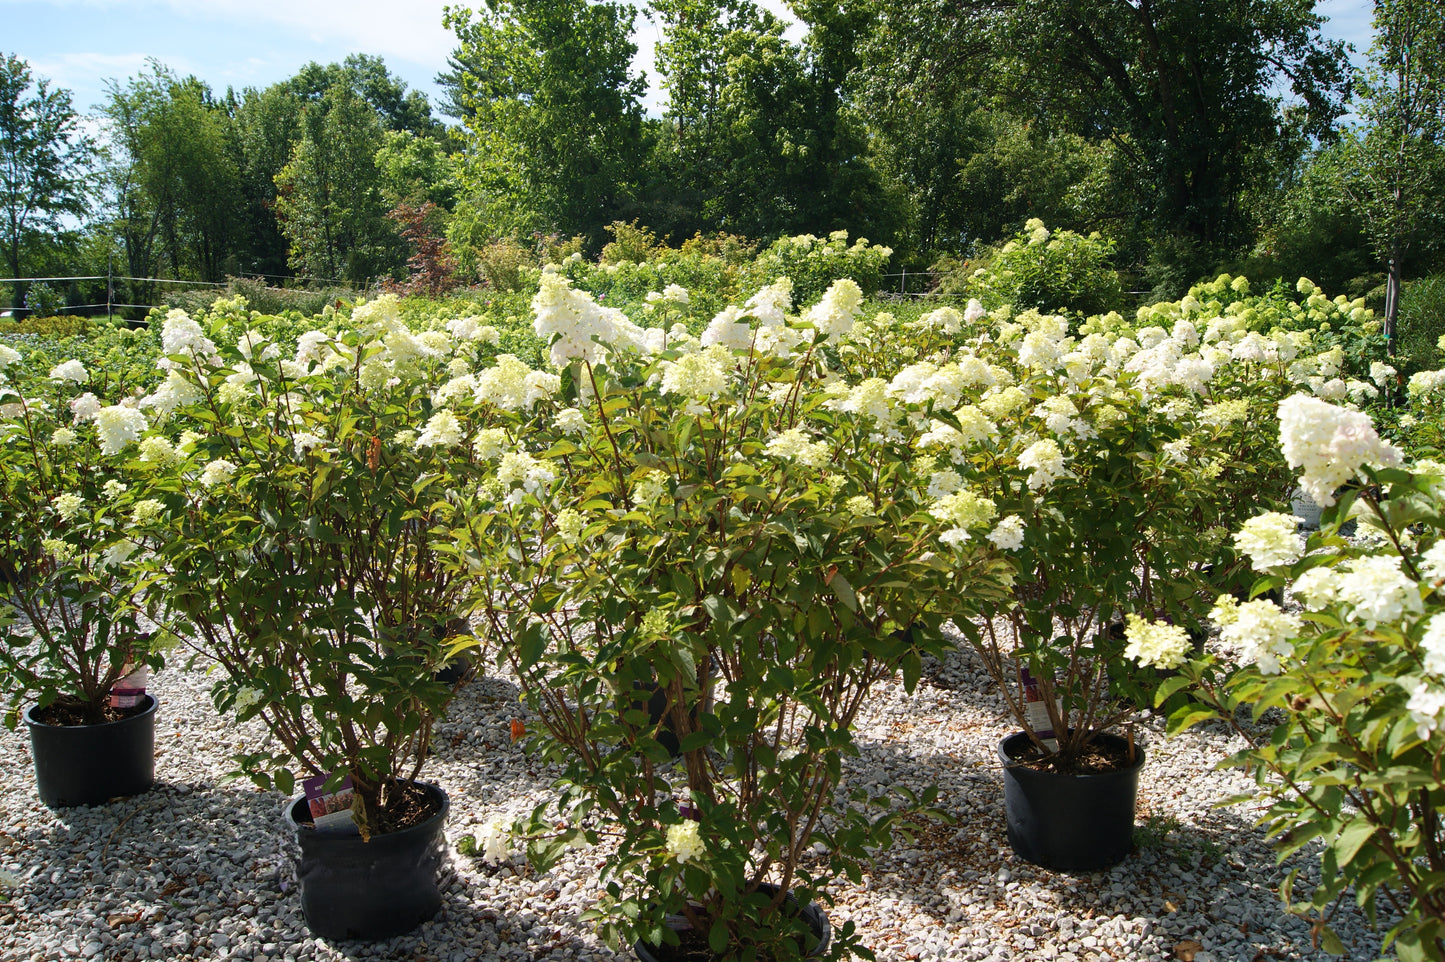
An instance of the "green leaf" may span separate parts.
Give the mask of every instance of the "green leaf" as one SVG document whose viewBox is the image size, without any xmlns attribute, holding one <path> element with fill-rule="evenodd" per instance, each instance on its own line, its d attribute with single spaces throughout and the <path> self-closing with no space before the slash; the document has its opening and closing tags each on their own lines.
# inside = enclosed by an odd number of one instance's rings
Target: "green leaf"
<svg viewBox="0 0 1445 962">
<path fill-rule="evenodd" d="M 1339 867 L 1348 866 L 1363 846 L 1374 834 L 1376 828 L 1366 817 L 1358 817 L 1348 823 L 1339 833 L 1332 846 L 1337 856 Z"/>
<path fill-rule="evenodd" d="M 709 933 L 709 947 L 714 954 L 721 956 L 726 950 L 729 939 L 729 933 L 725 922 L 721 919 L 716 919 L 713 924 Z"/>
<path fill-rule="evenodd" d="M 836 569 L 832 569 L 825 578 L 826 583 L 849 611 L 858 612 L 858 603 L 852 587 L 844 575 Z"/>
<path fill-rule="evenodd" d="M 1156 692 L 1154 700 L 1155 707 L 1161 706 L 1172 695 L 1191 684 L 1191 679 L 1182 675 L 1175 675 L 1161 682 Z"/>
<path fill-rule="evenodd" d="M 1345 945 L 1332 929 L 1325 926 L 1320 933 L 1321 941 L 1321 947 L 1326 953 L 1336 956 L 1343 956 L 1347 952 Z"/>
<path fill-rule="evenodd" d="M 1194 707 L 1186 705 L 1175 711 L 1168 719 L 1168 730 L 1172 735 L 1186 730 L 1196 724 L 1211 720 L 1218 717 L 1213 710 Z"/>
</svg>

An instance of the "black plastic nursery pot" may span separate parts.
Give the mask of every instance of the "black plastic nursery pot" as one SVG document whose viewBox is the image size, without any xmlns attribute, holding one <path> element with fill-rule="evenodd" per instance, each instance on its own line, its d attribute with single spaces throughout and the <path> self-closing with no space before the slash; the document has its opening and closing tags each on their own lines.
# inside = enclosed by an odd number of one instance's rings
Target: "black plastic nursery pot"
<svg viewBox="0 0 1445 962">
<path fill-rule="evenodd" d="M 445 853 L 443 829 L 450 801 L 443 789 L 428 783 L 418 783 L 440 807 L 437 813 L 425 821 L 402 831 L 373 836 L 364 842 L 359 835 L 319 831 L 311 825 L 305 796 L 288 802 L 285 813 L 300 850 L 296 870 L 303 913 L 308 927 L 317 936 L 331 940 L 377 941 L 406 933 L 436 915 L 442 904 L 438 875 Z"/>
<path fill-rule="evenodd" d="M 94 725 L 58 726 L 37 721 L 33 716 L 36 706 L 27 709 L 23 716 L 29 730 L 38 794 L 44 805 L 54 808 L 102 804 L 112 799 L 145 793 L 154 785 L 155 718 L 158 704 L 154 696 L 146 695 L 145 707 L 139 713 L 111 722 Z"/>
<path fill-rule="evenodd" d="M 690 947 L 687 934 L 694 932 L 683 916 L 668 916 L 666 923 L 668 927 L 676 931 L 683 940 L 681 946 L 655 945 L 640 940 L 634 943 L 633 950 L 640 962 L 679 962 L 697 958 L 695 945 L 693 954 L 687 953 Z M 825 955 L 831 942 L 832 932 L 831 925 L 821 907 L 810 901 L 798 913 L 818 939 L 817 946 L 807 954 L 808 959 Z M 759 890 L 771 896 L 776 895 L 777 887 L 769 883 L 759 885 Z M 785 910 L 796 909 L 797 901 L 790 893 L 784 900 Z M 707 933 L 700 933 L 698 941 L 705 950 Z"/>
<path fill-rule="evenodd" d="M 1080 873 L 1102 870 L 1121 862 L 1132 851 L 1135 807 L 1139 773 L 1145 761 L 1144 749 L 1136 744 L 1134 763 L 1116 771 L 1073 775 L 1034 769 L 1016 762 L 1032 745 L 1027 734 L 1019 731 L 1003 739 L 997 748 L 1003 765 L 1008 839 L 1015 853 L 1027 861 L 1059 872 Z M 1095 737 L 1100 741 L 1127 751 L 1127 741 L 1118 735 L 1102 734 Z"/>
</svg>

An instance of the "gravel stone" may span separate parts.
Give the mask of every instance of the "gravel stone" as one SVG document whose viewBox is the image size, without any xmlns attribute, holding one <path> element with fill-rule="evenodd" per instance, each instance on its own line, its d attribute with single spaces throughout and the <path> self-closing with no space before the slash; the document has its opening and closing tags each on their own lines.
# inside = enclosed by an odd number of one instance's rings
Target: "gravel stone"
<svg viewBox="0 0 1445 962">
<path fill-rule="evenodd" d="M 498 869 L 457 853 L 456 842 L 495 814 L 521 815 L 549 797 L 553 771 L 512 744 L 508 733 L 514 717 L 534 728 L 511 678 L 482 676 L 466 686 L 436 730 L 437 754 L 422 773 L 451 797 L 443 910 L 410 934 L 375 944 L 331 943 L 312 937 L 301 914 L 282 817 L 284 797 L 226 778 L 230 755 L 266 740 L 261 728 L 216 716 L 203 666 L 169 667 L 152 677 L 151 691 L 158 697 L 156 787 L 148 794 L 99 806 L 50 812 L 35 795 L 28 741 L 23 731 L 0 736 L 0 874 L 14 885 L 0 890 L 0 961 L 43 962 L 75 958 L 122 962 L 162 959 L 268 962 L 367 962 L 371 960 L 563 960 L 607 962 L 618 958 L 579 917 L 600 895 L 596 871 L 606 852 L 573 851 L 543 875 L 518 858 Z M 1194 962 L 1319 959 L 1307 922 L 1283 914 L 1277 891 L 1287 872 L 1300 868 L 1299 893 L 1317 876 L 1317 850 L 1309 847 L 1279 866 L 1255 822 L 1259 807 L 1214 808 L 1216 802 L 1254 786 L 1243 773 L 1213 768 L 1241 745 L 1226 730 L 1206 726 L 1176 738 L 1165 738 L 1161 719 L 1146 715 L 1135 732 L 1150 754 L 1140 781 L 1138 817 L 1143 845 L 1111 871 L 1071 876 L 1040 869 L 1014 856 L 1006 841 L 996 745 L 1012 729 L 1004 705 L 972 653 L 961 650 L 936 663 L 911 695 L 892 682 L 878 685 L 858 721 L 858 757 L 846 760 L 844 793 L 865 785 L 873 794 L 938 785 L 940 807 L 953 821 L 918 820 L 915 838 L 880 856 L 858 884 L 835 886 L 827 912 L 834 927 L 851 921 L 880 960 L 1046 960 L 1176 960 L 1175 946 L 1187 939 L 1201 943 Z M 1371 928 L 1347 895 L 1332 920 L 1351 961 L 1379 958 L 1382 932 Z"/>
</svg>

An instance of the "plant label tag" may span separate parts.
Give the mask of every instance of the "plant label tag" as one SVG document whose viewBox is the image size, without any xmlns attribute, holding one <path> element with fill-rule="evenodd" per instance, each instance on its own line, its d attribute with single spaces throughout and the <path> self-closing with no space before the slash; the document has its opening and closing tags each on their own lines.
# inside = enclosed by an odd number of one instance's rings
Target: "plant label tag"
<svg viewBox="0 0 1445 962">
<path fill-rule="evenodd" d="M 125 709 L 137 707 L 145 698 L 150 667 L 143 665 L 134 669 L 112 687 L 109 697 L 110 707 L 117 709 Z"/>
<path fill-rule="evenodd" d="M 1049 715 L 1048 708 L 1039 689 L 1037 682 L 1026 669 L 1020 668 L 1020 677 L 1025 697 L 1025 713 L 1029 726 L 1048 750 L 1052 752 L 1058 751 L 1058 744 Z"/>
<path fill-rule="evenodd" d="M 316 831 L 340 834 L 355 834 L 359 832 L 352 816 L 353 784 L 348 774 L 334 792 L 326 793 L 324 787 L 330 776 L 319 775 L 303 780 L 303 786 Z"/>
</svg>

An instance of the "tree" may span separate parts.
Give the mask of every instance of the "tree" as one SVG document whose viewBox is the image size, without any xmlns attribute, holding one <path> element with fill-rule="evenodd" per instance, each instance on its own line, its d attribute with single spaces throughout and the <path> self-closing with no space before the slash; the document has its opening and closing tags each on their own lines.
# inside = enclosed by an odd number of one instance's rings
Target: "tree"
<svg viewBox="0 0 1445 962">
<path fill-rule="evenodd" d="M 455 164 L 451 156 L 437 140 L 418 136 L 408 131 L 385 131 L 383 142 L 376 155 L 376 162 L 381 176 L 383 196 L 388 205 L 407 204 L 414 206 L 430 203 L 439 209 L 438 213 L 450 211 L 454 205 L 458 186 Z"/>
<path fill-rule="evenodd" d="M 418 136 L 441 137 L 445 127 L 432 116 L 430 103 L 421 91 L 408 91 L 404 82 L 392 76 L 380 57 L 363 54 L 351 54 L 340 64 L 319 65 L 313 62 L 306 65 L 293 77 L 281 83 L 282 88 L 298 97 L 303 103 L 314 104 L 321 102 L 328 91 L 337 86 L 347 86 L 373 108 L 385 130 L 408 131 Z"/>
<path fill-rule="evenodd" d="M 182 78 L 153 60 L 148 69 L 123 86 L 111 80 L 107 85 L 108 101 L 102 110 L 110 127 L 112 163 L 108 174 L 112 201 L 112 221 L 133 276 L 146 277 L 163 270 L 174 276 L 220 281 L 239 241 L 237 218 L 240 182 L 230 121 L 205 84 L 194 77 Z"/>
<path fill-rule="evenodd" d="M 1320 19 L 1303 0 L 878 0 L 868 62 L 874 82 L 900 90 L 899 107 L 910 109 L 918 97 L 950 99 L 972 90 L 998 95 L 1020 118 L 1044 118 L 1090 140 L 1111 142 L 1121 163 L 1122 187 L 1140 198 L 1139 224 L 1178 234 L 1209 251 L 1233 250 L 1248 240 L 1251 220 L 1242 200 L 1257 180 L 1277 175 L 1276 155 L 1287 122 L 1277 106 L 1278 90 L 1287 88 L 1299 102 L 1308 134 L 1326 137 L 1340 112 L 1347 87 L 1343 46 L 1319 36 Z"/>
<path fill-rule="evenodd" d="M 320 102 L 308 105 L 303 112 L 303 132 L 286 167 L 277 176 L 277 217 L 290 246 L 289 264 L 295 270 L 314 277 L 362 282 L 398 270 L 404 257 L 400 240 L 387 219 L 376 155 L 383 142 L 383 132 L 375 111 L 348 85 L 331 86 Z"/>
<path fill-rule="evenodd" d="M 284 82 L 262 89 L 246 88 L 233 115 L 233 122 L 239 153 L 239 186 L 241 201 L 239 215 L 246 238 L 241 269 L 249 273 L 280 275 L 288 270 L 289 245 L 280 228 L 276 213 L 276 176 L 285 168 L 301 135 L 304 101 Z"/>
<path fill-rule="evenodd" d="M 22 256 L 27 244 L 39 234 L 58 231 L 65 216 L 82 217 L 88 211 L 85 182 L 94 146 L 80 129 L 80 118 L 72 108 L 70 93 L 62 89 L 52 90 L 45 79 L 33 80 L 27 61 L 7 53 L 0 57 L 0 243 L 4 247 L 5 265 L 11 277 L 22 277 Z M 17 286 L 15 306 L 20 306 L 20 291 Z"/>
<path fill-rule="evenodd" d="M 451 59 L 458 67 L 459 99 L 467 112 L 465 178 L 472 208 L 482 207 L 493 234 L 559 230 L 567 234 L 585 234 L 599 247 L 605 225 L 624 218 L 635 190 L 639 157 L 643 156 L 641 100 L 644 79 L 632 74 L 634 8 L 616 3 L 581 0 L 499 0 L 481 11 L 450 7 L 443 22 L 459 36 L 460 47 Z"/>
<path fill-rule="evenodd" d="M 1445 225 L 1445 214 L 1440 199 L 1445 192 L 1445 53 L 1445 8 L 1436 0 L 1376 0 L 1376 38 L 1370 52 L 1371 68 L 1359 82 L 1365 130 L 1351 130 L 1343 145 L 1342 186 L 1366 225 L 1375 252 L 1386 267 L 1385 334 L 1393 352 L 1405 258 L 1412 248 Z"/>
<path fill-rule="evenodd" d="M 645 198 L 645 218 L 665 232 L 685 236 L 697 230 L 723 230 L 764 237 L 803 232 L 827 233 L 839 228 L 871 234 L 888 233 L 896 226 L 896 198 L 886 196 L 862 125 L 848 98 L 847 81 L 858 64 L 855 46 L 866 17 L 860 10 L 827 3 L 794 3 L 794 12 L 809 28 L 801 45 L 786 39 L 782 22 L 745 0 L 654 0 L 653 10 L 664 27 L 658 62 L 669 98 L 658 141 L 653 184 Z"/>
</svg>

